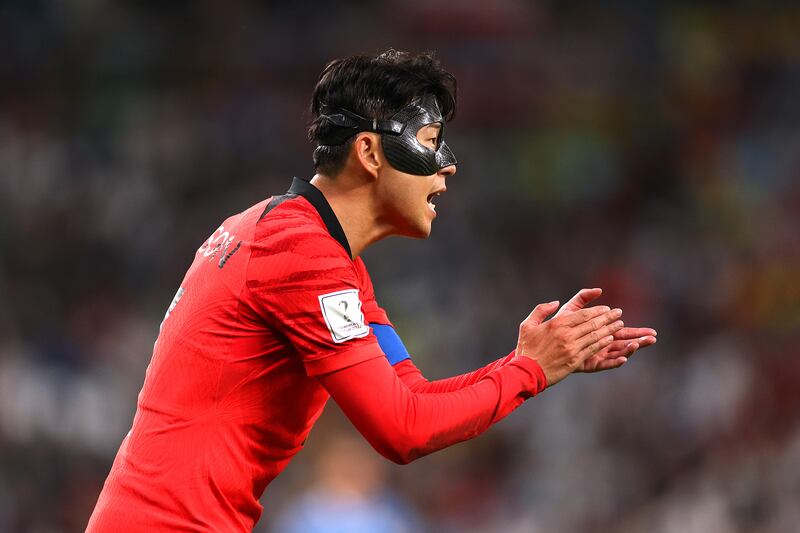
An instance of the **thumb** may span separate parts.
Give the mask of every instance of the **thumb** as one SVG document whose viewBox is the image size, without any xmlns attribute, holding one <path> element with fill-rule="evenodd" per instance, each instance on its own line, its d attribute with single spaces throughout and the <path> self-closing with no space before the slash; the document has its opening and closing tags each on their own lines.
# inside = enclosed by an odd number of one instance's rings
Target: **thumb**
<svg viewBox="0 0 800 533">
<path fill-rule="evenodd" d="M 564 305 L 558 312 L 557 316 L 560 315 L 577 311 L 584 308 L 588 304 L 601 296 L 603 292 L 601 288 L 597 288 L 587 289 L 582 289 L 566 303 Z"/>
<path fill-rule="evenodd" d="M 538 325 L 545 321 L 548 316 L 555 312 L 559 304 L 559 300 L 549 302 L 537 305 L 530 314 L 527 320 L 532 322 L 534 325 Z"/>
</svg>

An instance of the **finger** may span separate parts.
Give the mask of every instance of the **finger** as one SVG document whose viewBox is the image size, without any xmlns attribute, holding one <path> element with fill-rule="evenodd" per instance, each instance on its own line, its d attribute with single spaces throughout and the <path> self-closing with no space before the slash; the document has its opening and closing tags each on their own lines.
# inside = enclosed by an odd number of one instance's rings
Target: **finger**
<svg viewBox="0 0 800 533">
<path fill-rule="evenodd" d="M 616 353 L 621 352 L 633 341 L 617 339 L 616 333 L 615 336 L 615 340 L 611 344 L 608 349 L 608 353 Z"/>
<path fill-rule="evenodd" d="M 619 357 L 612 359 L 607 359 L 599 362 L 595 368 L 596 371 L 604 370 L 608 370 L 622 366 L 623 364 L 627 362 L 627 357 Z"/>
<path fill-rule="evenodd" d="M 606 306 L 595 306 L 566 314 L 558 318 L 562 324 L 569 326 L 574 326 L 588 321 L 612 310 Z"/>
<path fill-rule="evenodd" d="M 610 346 L 607 354 L 607 358 L 612 358 L 622 356 L 628 357 L 638 350 L 656 343 L 658 339 L 655 337 L 648 336 L 646 337 L 642 337 L 633 341 L 614 341 Z M 628 354 L 626 354 L 626 350 L 633 344 L 636 348 Z M 629 343 L 624 345 L 621 343 Z"/>
<path fill-rule="evenodd" d="M 631 356 L 634 352 L 640 348 L 639 344 L 637 342 L 623 341 L 627 343 L 621 347 L 616 343 L 620 341 L 615 341 L 608 347 L 609 348 L 600 353 L 603 355 L 603 359 L 612 359 L 623 356 L 627 357 Z"/>
<path fill-rule="evenodd" d="M 571 333 L 571 337 L 576 339 L 581 338 L 593 331 L 597 331 L 609 324 L 617 320 L 622 314 L 622 309 L 614 309 L 605 313 L 586 321 L 585 322 L 574 327 Z M 605 333 L 599 335 L 605 337 Z M 618 329 L 613 330 L 617 331 Z"/>
<path fill-rule="evenodd" d="M 580 291 L 561 307 L 556 316 L 577 311 L 584 308 L 587 305 L 598 298 L 602 295 L 602 289 L 598 288 L 589 289 L 585 288 L 580 290 Z"/>
<path fill-rule="evenodd" d="M 608 335 L 603 337 L 596 341 L 591 343 L 585 347 L 579 352 L 579 356 L 581 360 L 585 360 L 595 354 L 609 345 L 613 340 L 613 335 Z"/>
<path fill-rule="evenodd" d="M 614 356 L 609 356 L 608 350 L 601 350 L 596 354 L 587 358 L 583 364 L 582 372 L 596 372 L 619 366 L 627 361 L 628 357 L 622 354 Z"/>
<path fill-rule="evenodd" d="M 640 348 L 639 344 L 635 342 L 631 342 L 617 354 L 612 357 L 610 353 L 608 358 L 616 358 L 623 357 L 629 358 L 631 356 Z"/>
<path fill-rule="evenodd" d="M 641 348 L 642 348 L 653 345 L 657 342 L 657 337 L 653 336 L 644 336 L 646 337 L 641 337 L 634 342 L 638 343 Z"/>
<path fill-rule="evenodd" d="M 548 303 L 538 304 L 526 319 L 525 322 L 531 322 L 535 325 L 539 325 L 558 308 L 559 301 L 553 301 Z"/>
<path fill-rule="evenodd" d="M 657 334 L 656 330 L 649 328 L 639 328 L 625 327 L 617 332 L 615 335 L 615 339 L 619 340 L 624 339 L 634 339 L 639 337 L 650 336 L 656 336 Z"/>
<path fill-rule="evenodd" d="M 613 334 L 624 326 L 623 321 L 617 320 L 598 329 L 591 330 L 586 334 L 576 339 L 576 341 L 579 347 L 583 348 L 597 342 L 599 340 L 610 336 L 612 340 L 606 346 L 614 342 L 613 338 Z"/>
</svg>

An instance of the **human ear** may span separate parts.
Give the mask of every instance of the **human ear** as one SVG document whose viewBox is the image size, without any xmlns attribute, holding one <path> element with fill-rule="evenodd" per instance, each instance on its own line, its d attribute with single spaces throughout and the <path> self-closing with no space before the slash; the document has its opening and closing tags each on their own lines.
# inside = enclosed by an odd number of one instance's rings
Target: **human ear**
<svg viewBox="0 0 800 533">
<path fill-rule="evenodd" d="M 380 144 L 379 137 L 377 134 L 364 132 L 357 135 L 354 141 L 354 151 L 357 159 L 364 170 L 374 177 L 376 179 L 383 163 L 383 159 Z"/>
</svg>

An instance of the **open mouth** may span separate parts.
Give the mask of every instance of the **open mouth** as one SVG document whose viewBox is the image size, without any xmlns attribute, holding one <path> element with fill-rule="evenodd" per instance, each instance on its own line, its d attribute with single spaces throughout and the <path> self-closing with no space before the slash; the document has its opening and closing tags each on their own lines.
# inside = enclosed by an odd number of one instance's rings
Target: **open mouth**
<svg viewBox="0 0 800 533">
<path fill-rule="evenodd" d="M 435 208 L 434 199 L 440 195 L 439 191 L 434 193 L 428 195 L 427 200 L 428 205 L 431 209 L 435 211 Z"/>
</svg>

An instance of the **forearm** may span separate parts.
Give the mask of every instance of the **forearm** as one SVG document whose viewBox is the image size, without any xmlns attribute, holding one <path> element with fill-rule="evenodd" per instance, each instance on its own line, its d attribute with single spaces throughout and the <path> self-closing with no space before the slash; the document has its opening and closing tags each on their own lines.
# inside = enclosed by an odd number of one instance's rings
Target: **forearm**
<svg viewBox="0 0 800 533">
<path fill-rule="evenodd" d="M 399 378 L 412 392 L 427 393 L 436 393 L 456 391 L 474 384 L 488 374 L 506 365 L 514 359 L 515 353 L 513 350 L 510 354 L 474 371 L 448 378 L 432 381 L 427 380 L 410 359 L 406 359 L 392 366 Z"/>
<path fill-rule="evenodd" d="M 412 392 L 401 380 L 385 359 L 377 358 L 320 377 L 321 382 L 351 421 L 377 451 L 394 462 L 405 464 L 417 458 L 462 441 L 475 437 L 506 416 L 530 397 L 546 387 L 544 375 L 536 362 L 524 357 L 518 357 L 487 373 L 471 385 L 452 392 L 428 393 Z"/>
</svg>

